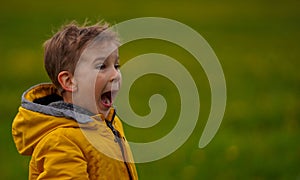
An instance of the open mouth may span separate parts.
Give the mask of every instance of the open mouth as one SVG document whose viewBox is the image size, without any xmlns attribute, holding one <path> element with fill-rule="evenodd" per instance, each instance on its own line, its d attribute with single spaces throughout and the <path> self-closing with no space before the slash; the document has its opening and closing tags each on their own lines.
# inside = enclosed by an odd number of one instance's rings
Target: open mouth
<svg viewBox="0 0 300 180">
<path fill-rule="evenodd" d="M 110 108 L 113 104 L 113 102 L 116 96 L 118 91 L 116 90 L 111 90 L 113 91 L 108 91 L 103 93 L 101 96 L 101 103 L 105 106 L 103 107 Z"/>
<path fill-rule="evenodd" d="M 101 95 L 101 102 L 104 106 L 108 108 L 112 106 L 112 93 L 113 92 L 109 91 L 104 93 Z"/>
</svg>

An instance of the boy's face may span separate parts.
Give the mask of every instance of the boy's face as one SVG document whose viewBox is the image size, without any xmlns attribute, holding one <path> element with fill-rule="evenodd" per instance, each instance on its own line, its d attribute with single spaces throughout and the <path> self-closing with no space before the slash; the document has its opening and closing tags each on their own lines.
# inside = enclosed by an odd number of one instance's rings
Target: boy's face
<svg viewBox="0 0 300 180">
<path fill-rule="evenodd" d="M 119 90 L 121 83 L 121 74 L 119 69 L 119 65 L 118 46 L 115 42 L 108 41 L 104 41 L 99 43 L 99 42 L 88 47 L 83 51 L 75 70 L 74 74 L 74 78 L 76 87 L 73 93 L 73 103 L 86 109 L 96 114 L 101 113 L 105 116 L 112 105 L 116 95 Z"/>
</svg>

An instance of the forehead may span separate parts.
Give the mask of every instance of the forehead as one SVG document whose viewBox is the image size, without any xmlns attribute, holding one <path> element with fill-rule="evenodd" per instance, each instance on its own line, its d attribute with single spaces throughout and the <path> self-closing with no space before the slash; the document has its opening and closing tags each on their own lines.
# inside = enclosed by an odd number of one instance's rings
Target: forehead
<svg viewBox="0 0 300 180">
<path fill-rule="evenodd" d="M 119 43 L 118 45 L 117 41 L 96 41 L 86 47 L 83 51 L 79 59 L 79 63 L 81 61 L 93 61 L 96 59 L 102 59 L 104 60 L 111 56 L 118 56 L 118 51 Z"/>
</svg>

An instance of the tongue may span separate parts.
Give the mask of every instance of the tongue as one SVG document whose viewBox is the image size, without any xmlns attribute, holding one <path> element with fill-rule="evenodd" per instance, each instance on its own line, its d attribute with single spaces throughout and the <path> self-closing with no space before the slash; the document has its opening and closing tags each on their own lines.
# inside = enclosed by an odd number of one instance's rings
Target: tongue
<svg viewBox="0 0 300 180">
<path fill-rule="evenodd" d="M 112 106 L 111 105 L 111 100 L 109 94 L 110 93 L 106 93 L 102 95 L 101 100 L 102 104 L 108 107 Z"/>
</svg>

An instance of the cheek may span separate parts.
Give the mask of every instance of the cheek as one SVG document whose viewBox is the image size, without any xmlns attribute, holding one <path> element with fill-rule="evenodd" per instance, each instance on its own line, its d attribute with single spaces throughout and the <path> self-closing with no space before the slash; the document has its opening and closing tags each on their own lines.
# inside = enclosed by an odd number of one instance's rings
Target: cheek
<svg viewBox="0 0 300 180">
<path fill-rule="evenodd" d="M 86 86 L 84 87 L 82 88 L 89 89 L 94 87 L 96 82 L 97 82 L 97 77 L 90 74 L 84 74 L 86 75 L 82 75 L 82 77 L 80 79 L 81 86 Z"/>
<path fill-rule="evenodd" d="M 78 73 L 77 76 L 76 80 L 78 89 L 79 90 L 79 94 L 81 94 L 81 96 L 89 96 L 93 94 L 93 91 L 97 90 L 95 89 L 97 81 L 97 74 L 93 73 L 90 71 L 89 73 L 85 72 L 86 73 Z"/>
<path fill-rule="evenodd" d="M 105 85 L 105 78 L 100 75 L 98 75 L 94 82 L 95 82 L 94 86 L 95 90 L 95 93 L 97 93 L 101 92 L 103 88 Z"/>
</svg>

